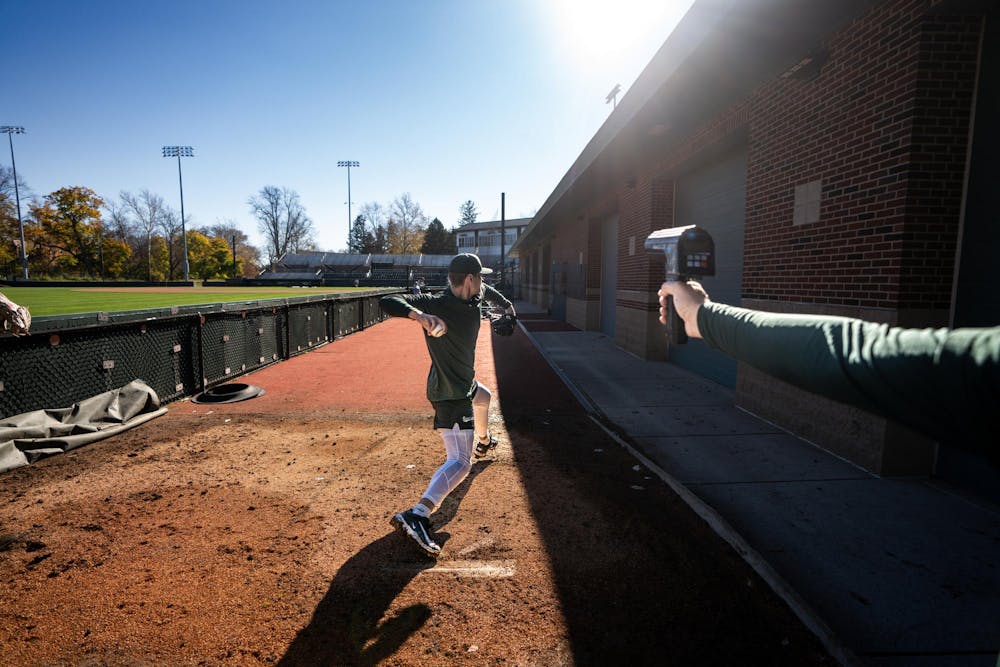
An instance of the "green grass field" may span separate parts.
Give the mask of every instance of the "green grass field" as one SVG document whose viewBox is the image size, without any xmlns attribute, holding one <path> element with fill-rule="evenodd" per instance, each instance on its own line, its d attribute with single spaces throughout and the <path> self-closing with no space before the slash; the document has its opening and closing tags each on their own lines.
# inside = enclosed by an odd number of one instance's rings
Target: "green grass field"
<svg viewBox="0 0 1000 667">
<path fill-rule="evenodd" d="M 361 291 L 371 288 L 335 287 L 311 288 L 263 287 L 167 287 L 161 288 L 81 287 L 12 287 L 0 288 L 3 293 L 14 302 L 28 307 L 33 317 L 91 312 L 108 312 L 241 301 L 308 296 L 331 293 Z"/>
</svg>

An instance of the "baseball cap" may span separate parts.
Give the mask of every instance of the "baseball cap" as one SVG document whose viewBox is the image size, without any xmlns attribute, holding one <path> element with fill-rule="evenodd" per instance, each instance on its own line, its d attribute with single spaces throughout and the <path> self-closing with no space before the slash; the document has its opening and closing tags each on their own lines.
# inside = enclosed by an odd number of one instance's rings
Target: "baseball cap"
<svg viewBox="0 0 1000 667">
<path fill-rule="evenodd" d="M 468 274 L 489 274 L 494 273 L 492 269 L 483 267 L 481 262 L 477 255 L 469 253 L 463 253 L 455 256 L 451 261 L 448 269 L 449 273 Z"/>
</svg>

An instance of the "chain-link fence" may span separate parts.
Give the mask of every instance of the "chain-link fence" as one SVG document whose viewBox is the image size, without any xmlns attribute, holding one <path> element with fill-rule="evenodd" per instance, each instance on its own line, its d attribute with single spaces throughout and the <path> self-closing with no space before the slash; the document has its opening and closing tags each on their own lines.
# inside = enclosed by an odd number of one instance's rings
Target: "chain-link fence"
<svg viewBox="0 0 1000 667">
<path fill-rule="evenodd" d="M 385 317 L 379 307 L 379 297 L 403 290 L 384 290 L 374 293 L 332 295 L 112 313 L 101 313 L 35 318 L 30 337 L 0 339 L 0 418 L 39 409 L 66 407 L 78 401 L 139 379 L 151 386 L 165 403 L 189 396 L 253 370 L 296 355 L 381 322 Z"/>
</svg>

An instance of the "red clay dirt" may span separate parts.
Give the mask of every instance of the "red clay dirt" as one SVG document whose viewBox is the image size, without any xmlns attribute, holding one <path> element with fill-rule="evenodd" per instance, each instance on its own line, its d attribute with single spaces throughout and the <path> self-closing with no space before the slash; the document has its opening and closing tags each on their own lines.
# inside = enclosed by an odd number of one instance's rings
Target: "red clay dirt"
<svg viewBox="0 0 1000 667">
<path fill-rule="evenodd" d="M 479 379 L 496 391 L 490 426 L 501 442 L 496 455 L 475 463 L 471 474 L 435 515 L 432 524 L 445 548 L 437 562 L 427 559 L 388 525 L 391 515 L 416 502 L 444 454 L 423 395 L 428 359 L 419 330 L 412 321 L 392 320 L 243 378 L 268 392 L 260 398 L 229 405 L 172 404 L 168 414 L 115 438 L 5 474 L 0 482 L 0 663 L 4 665 L 368 665 L 835 664 L 818 643 L 745 563 L 666 487 L 593 424 L 523 334 L 493 340 L 487 326 L 480 335 Z"/>
</svg>

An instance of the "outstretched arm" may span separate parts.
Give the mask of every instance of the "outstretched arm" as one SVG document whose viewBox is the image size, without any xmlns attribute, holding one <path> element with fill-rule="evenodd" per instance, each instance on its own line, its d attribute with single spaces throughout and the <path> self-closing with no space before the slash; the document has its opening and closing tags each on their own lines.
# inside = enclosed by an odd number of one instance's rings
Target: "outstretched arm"
<svg viewBox="0 0 1000 667">
<path fill-rule="evenodd" d="M 496 289 L 489 285 L 483 284 L 483 298 L 489 303 L 494 306 L 498 306 L 504 308 L 505 312 L 516 315 L 512 302 Z"/>
<path fill-rule="evenodd" d="M 661 304 L 670 293 L 690 337 L 701 337 L 710 345 L 775 377 L 812 392 L 904 422 L 936 438 L 952 441 L 967 436 L 979 440 L 992 437 L 990 420 L 1000 407 L 1000 327 L 985 329 L 906 329 L 849 318 L 770 313 L 711 303 L 701 286 L 670 283 L 661 288 Z"/>
<path fill-rule="evenodd" d="M 439 337 L 447 333 L 447 326 L 443 319 L 434 315 L 423 312 L 419 306 L 430 301 L 426 295 L 413 295 L 409 296 L 393 295 L 380 298 L 380 306 L 384 312 L 393 317 L 405 317 L 418 322 L 428 335 Z"/>
</svg>

